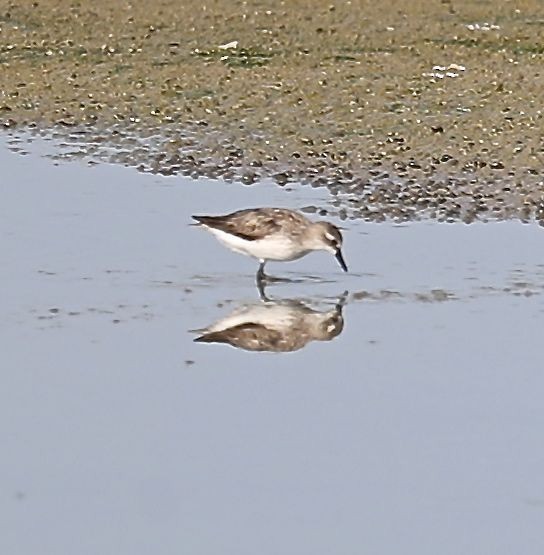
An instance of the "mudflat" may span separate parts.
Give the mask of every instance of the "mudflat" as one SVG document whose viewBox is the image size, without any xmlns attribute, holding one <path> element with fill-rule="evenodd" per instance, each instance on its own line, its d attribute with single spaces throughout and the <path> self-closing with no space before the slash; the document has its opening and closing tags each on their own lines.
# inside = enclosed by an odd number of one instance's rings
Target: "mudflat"
<svg viewBox="0 0 544 555">
<path fill-rule="evenodd" d="M 430 217 L 440 220 L 515 219 L 544 221 L 543 139 L 544 73 L 544 14 L 540 0 L 511 2 L 435 1 L 295 1 L 267 3 L 219 0 L 208 2 L 163 0 L 151 3 L 137 0 L 131 2 L 42 0 L 33 3 L 0 2 L 0 124 L 17 133 L 29 130 L 79 143 L 77 154 L 137 166 L 144 171 L 235 179 L 248 184 L 270 176 L 281 186 L 294 181 L 328 188 L 337 197 L 334 203 L 341 218 L 410 220 Z"/>
</svg>

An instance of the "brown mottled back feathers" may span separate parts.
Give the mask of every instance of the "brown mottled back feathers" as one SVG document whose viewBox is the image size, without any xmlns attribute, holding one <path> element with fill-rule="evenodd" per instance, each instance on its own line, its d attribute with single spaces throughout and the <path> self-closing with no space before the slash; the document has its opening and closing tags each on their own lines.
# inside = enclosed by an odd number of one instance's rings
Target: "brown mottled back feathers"
<svg viewBox="0 0 544 555">
<path fill-rule="evenodd" d="M 297 350 L 306 345 L 312 338 L 308 334 L 286 333 L 284 331 L 270 328 L 260 324 L 248 322 L 224 330 L 213 332 L 209 332 L 197 338 L 193 341 L 203 343 L 218 343 L 229 344 L 234 347 L 249 351 L 282 352 L 289 352 Z"/>
<path fill-rule="evenodd" d="M 224 216 L 192 216 L 198 222 L 211 228 L 214 228 L 250 241 L 262 239 L 263 237 L 280 232 L 283 228 L 287 228 L 291 231 L 300 227 L 303 229 L 310 223 L 305 217 L 297 213 L 287 209 L 273 208 L 262 208 L 258 209 L 248 209 L 240 210 Z M 282 217 L 279 220 L 277 217 L 280 213 Z"/>
</svg>

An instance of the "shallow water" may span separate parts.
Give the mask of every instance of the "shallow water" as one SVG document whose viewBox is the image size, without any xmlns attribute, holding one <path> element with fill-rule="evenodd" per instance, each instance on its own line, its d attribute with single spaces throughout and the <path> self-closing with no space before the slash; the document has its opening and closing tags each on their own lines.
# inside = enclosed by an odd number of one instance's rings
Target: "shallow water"
<svg viewBox="0 0 544 555">
<path fill-rule="evenodd" d="M 210 235 L 189 225 L 191 213 L 218 213 L 245 206 L 272 204 L 297 208 L 328 201 L 323 190 L 295 186 L 288 192 L 268 183 L 250 187 L 211 181 L 161 177 L 111 165 L 90 166 L 80 162 L 56 165 L 39 155 L 44 145 L 35 142 L 25 157 L 1 147 L 0 253 L 2 383 L 0 395 L 0 486 L 1 552 L 23 554 L 256 553 L 368 553 L 471 554 L 542 554 L 544 506 L 542 330 L 544 326 L 544 264 L 542 228 L 513 222 L 467 225 L 422 223 L 407 225 L 347 223 L 345 253 L 351 272 L 344 276 L 331 256 L 319 253 L 290 264 L 271 265 L 271 270 L 296 281 L 267 288 L 268 303 L 261 302 L 254 284 L 255 262 L 224 250 Z M 227 345 L 193 342 L 199 330 L 233 314 L 290 322 L 316 313 L 339 312 L 335 307 L 346 291 L 345 304 L 328 341 L 313 336 L 291 353 L 250 352 Z"/>
</svg>

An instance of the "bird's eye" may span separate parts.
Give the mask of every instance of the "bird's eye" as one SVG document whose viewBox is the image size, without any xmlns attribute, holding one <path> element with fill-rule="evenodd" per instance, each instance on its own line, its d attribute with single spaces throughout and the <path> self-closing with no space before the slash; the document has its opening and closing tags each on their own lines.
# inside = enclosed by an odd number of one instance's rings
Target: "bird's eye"
<svg viewBox="0 0 544 555">
<path fill-rule="evenodd" d="M 330 246 L 336 250 L 340 247 L 340 245 L 338 239 L 333 235 L 327 232 L 326 234 L 325 232 L 325 237 Z"/>
</svg>

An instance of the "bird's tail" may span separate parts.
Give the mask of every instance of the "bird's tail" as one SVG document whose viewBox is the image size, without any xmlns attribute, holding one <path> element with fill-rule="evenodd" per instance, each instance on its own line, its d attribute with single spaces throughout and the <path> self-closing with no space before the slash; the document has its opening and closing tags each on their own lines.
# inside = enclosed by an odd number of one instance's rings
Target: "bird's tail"
<svg viewBox="0 0 544 555">
<path fill-rule="evenodd" d="M 212 223 L 215 219 L 214 217 L 210 216 L 204 216 L 192 215 L 192 218 L 198 223 L 189 224 L 192 225 L 196 226 L 203 225 L 207 225 Z"/>
<path fill-rule="evenodd" d="M 219 332 L 209 332 L 211 333 L 206 333 L 192 340 L 195 342 L 200 343 L 206 343 L 223 342 L 225 342 L 221 340 L 221 336 Z"/>
</svg>

